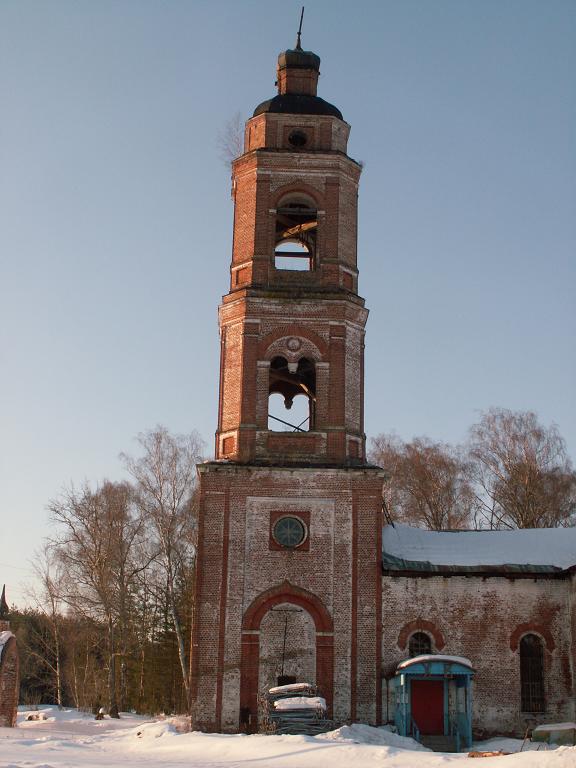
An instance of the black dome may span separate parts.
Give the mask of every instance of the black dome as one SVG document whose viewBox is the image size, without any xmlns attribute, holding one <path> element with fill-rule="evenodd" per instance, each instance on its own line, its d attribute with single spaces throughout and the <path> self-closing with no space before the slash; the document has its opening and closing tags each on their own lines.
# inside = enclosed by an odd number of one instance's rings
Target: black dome
<svg viewBox="0 0 576 768">
<path fill-rule="evenodd" d="M 294 114 L 327 115 L 343 120 L 342 114 L 335 106 L 316 96 L 301 94 L 290 93 L 286 94 L 281 94 L 259 104 L 254 111 L 253 117 L 265 113 L 285 113 Z"/>
</svg>

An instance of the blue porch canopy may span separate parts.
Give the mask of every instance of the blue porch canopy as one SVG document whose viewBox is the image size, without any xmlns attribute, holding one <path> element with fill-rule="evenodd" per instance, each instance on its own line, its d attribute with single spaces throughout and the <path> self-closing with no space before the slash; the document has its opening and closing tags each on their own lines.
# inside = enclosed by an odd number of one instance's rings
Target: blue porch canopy
<svg viewBox="0 0 576 768">
<path fill-rule="evenodd" d="M 472 697 L 471 682 L 474 672 L 470 661 L 464 657 L 437 655 L 417 655 L 398 664 L 393 680 L 395 723 L 399 734 L 412 737 L 419 741 L 426 741 L 427 736 L 443 736 L 453 739 L 455 749 L 470 748 L 472 741 Z"/>
</svg>

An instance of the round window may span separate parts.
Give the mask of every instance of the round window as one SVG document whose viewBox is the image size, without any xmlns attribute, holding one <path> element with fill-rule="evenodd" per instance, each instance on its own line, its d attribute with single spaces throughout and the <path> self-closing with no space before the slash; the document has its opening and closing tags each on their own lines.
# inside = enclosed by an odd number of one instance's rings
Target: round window
<svg viewBox="0 0 576 768">
<path fill-rule="evenodd" d="M 299 130 L 294 130 L 289 134 L 288 138 L 288 142 L 294 147 L 299 148 L 305 146 L 307 142 L 307 135 L 303 131 Z"/>
<path fill-rule="evenodd" d="M 273 528 L 273 537 L 277 543 L 284 547 L 291 548 L 295 548 L 302 544 L 306 537 L 306 528 L 304 524 L 299 518 L 290 516 L 285 516 L 276 521 Z"/>
</svg>

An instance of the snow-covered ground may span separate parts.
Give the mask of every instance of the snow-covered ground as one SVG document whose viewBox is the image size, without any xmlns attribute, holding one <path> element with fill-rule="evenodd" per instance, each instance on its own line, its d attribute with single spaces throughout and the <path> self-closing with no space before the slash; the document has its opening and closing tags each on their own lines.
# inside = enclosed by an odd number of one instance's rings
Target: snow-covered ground
<svg viewBox="0 0 576 768">
<path fill-rule="evenodd" d="M 169 721 L 153 721 L 133 715 L 123 715 L 121 719 L 97 721 L 76 711 L 42 707 L 40 711 L 46 716 L 45 720 L 27 722 L 25 712 L 20 712 L 17 729 L 0 729 L 0 768 L 123 768 L 128 765 L 143 768 L 325 768 L 462 768 L 469 759 L 466 754 L 451 755 L 430 752 L 411 740 L 400 737 L 385 729 L 359 725 L 345 726 L 335 731 L 314 737 L 296 736 L 227 735 L 192 733 L 180 733 Z M 529 744 L 529 751 L 518 752 L 523 742 L 513 739 L 500 739 L 473 745 L 478 749 L 517 751 L 510 756 L 487 758 L 479 765 L 489 768 L 576 768 L 576 747 L 561 747 L 553 750 Z"/>
</svg>

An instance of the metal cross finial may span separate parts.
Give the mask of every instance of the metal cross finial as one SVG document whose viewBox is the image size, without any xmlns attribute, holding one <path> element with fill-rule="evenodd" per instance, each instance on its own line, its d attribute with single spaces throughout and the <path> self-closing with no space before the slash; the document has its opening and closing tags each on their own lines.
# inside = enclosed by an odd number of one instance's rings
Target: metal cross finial
<svg viewBox="0 0 576 768">
<path fill-rule="evenodd" d="M 304 12 L 304 5 L 302 8 L 299 27 L 298 30 L 297 35 L 296 50 L 302 50 L 301 45 L 301 35 L 302 27 Z"/>
</svg>

